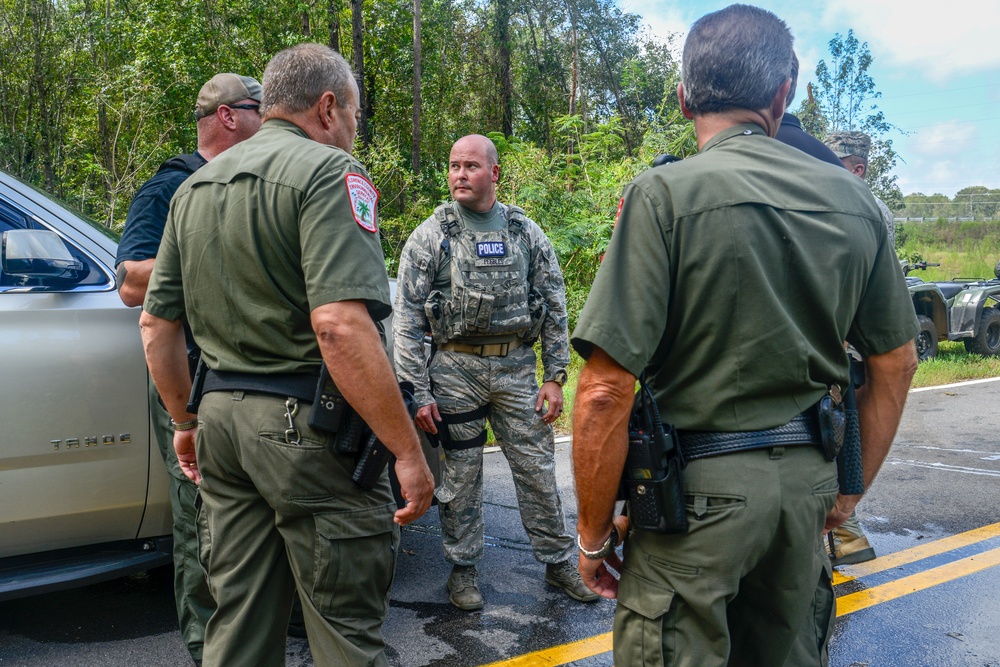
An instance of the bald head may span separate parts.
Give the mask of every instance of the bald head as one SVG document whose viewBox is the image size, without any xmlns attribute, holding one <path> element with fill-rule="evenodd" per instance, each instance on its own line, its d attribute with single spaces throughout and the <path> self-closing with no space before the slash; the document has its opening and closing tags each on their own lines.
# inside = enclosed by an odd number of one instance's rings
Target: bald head
<svg viewBox="0 0 1000 667">
<path fill-rule="evenodd" d="M 451 150 L 449 164 L 449 189 L 453 200 L 474 211 L 483 212 L 490 210 L 496 201 L 495 186 L 499 176 L 498 153 L 494 144 L 489 138 L 481 135 L 468 135 L 456 141 Z"/>
<path fill-rule="evenodd" d="M 487 136 L 476 134 L 467 135 L 456 141 L 452 148 L 453 153 L 457 150 L 467 151 L 483 151 L 490 165 L 498 165 L 499 161 L 498 152 L 493 142 Z"/>
</svg>

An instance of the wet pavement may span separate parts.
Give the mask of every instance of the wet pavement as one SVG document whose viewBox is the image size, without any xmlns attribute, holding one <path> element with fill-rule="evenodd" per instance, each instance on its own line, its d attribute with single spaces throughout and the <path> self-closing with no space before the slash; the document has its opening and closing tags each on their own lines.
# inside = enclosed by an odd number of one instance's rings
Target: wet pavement
<svg viewBox="0 0 1000 667">
<path fill-rule="evenodd" d="M 831 652 L 831 667 L 920 666 L 1000 667 L 1000 427 L 1000 381 L 912 392 L 899 434 L 877 482 L 859 507 L 858 515 L 880 557 L 870 563 L 840 568 L 836 580 L 839 615 Z M 518 515 L 510 474 L 502 454 L 487 454 L 485 509 L 487 545 L 479 580 L 487 604 L 482 612 L 462 612 L 448 605 L 445 583 L 450 569 L 441 554 L 436 508 L 414 525 L 405 528 L 389 617 L 384 627 L 390 664 L 396 667 L 473 667 L 497 662 L 506 667 L 546 666 L 605 667 L 612 664 L 609 646 L 614 603 L 604 600 L 590 604 L 575 602 L 543 582 L 544 567 L 535 561 Z M 69 665 L 190 665 L 175 627 L 169 570 L 161 570 L 71 591 L 0 603 L 0 666 Z M 569 527 L 576 525 L 568 442 L 557 444 L 557 473 Z M 312 665 L 305 640 L 288 639 L 288 666 Z"/>
</svg>

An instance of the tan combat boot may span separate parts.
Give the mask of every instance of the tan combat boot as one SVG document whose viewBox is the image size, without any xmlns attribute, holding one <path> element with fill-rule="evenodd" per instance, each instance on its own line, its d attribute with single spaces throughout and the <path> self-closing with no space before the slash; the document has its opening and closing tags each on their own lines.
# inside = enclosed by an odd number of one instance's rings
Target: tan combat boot
<svg viewBox="0 0 1000 667">
<path fill-rule="evenodd" d="M 550 563 L 546 565 L 545 581 L 550 585 L 561 589 L 570 597 L 581 602 L 592 602 L 598 600 L 601 596 L 588 588 L 583 582 L 577 568 L 569 559 L 558 563 Z"/>
<path fill-rule="evenodd" d="M 450 593 L 449 600 L 452 605 L 462 610 L 469 611 L 479 610 L 483 608 L 483 597 L 478 588 L 477 571 L 474 565 L 469 566 L 455 565 L 446 585 Z"/>
<path fill-rule="evenodd" d="M 830 532 L 827 537 L 827 551 L 833 566 L 863 563 L 875 559 L 876 554 L 854 514 L 843 524 Z"/>
</svg>

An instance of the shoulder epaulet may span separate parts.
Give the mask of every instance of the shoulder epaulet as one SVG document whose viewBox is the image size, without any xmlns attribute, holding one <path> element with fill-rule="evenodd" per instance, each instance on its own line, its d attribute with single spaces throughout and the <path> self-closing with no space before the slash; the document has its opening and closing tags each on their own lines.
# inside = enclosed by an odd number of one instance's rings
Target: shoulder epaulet
<svg viewBox="0 0 1000 667">
<path fill-rule="evenodd" d="M 524 210 L 519 207 L 511 205 L 506 206 L 508 225 L 513 232 L 522 232 L 527 223 L 528 219 Z"/>
<path fill-rule="evenodd" d="M 158 170 L 173 169 L 183 171 L 190 174 L 193 173 L 206 164 L 205 160 L 199 156 L 194 154 L 182 154 L 169 159 L 162 163 Z"/>
<path fill-rule="evenodd" d="M 453 208 L 449 202 L 438 206 L 433 213 L 440 225 L 442 232 L 446 238 L 457 236 L 461 229 L 459 222 Z"/>
</svg>

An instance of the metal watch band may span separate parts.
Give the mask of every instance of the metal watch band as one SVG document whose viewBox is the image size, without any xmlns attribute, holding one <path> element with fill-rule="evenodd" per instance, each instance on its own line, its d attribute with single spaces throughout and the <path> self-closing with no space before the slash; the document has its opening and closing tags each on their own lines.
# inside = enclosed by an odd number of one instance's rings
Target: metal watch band
<svg viewBox="0 0 1000 667">
<path fill-rule="evenodd" d="M 174 431 L 181 431 L 192 430 L 198 426 L 198 422 L 197 418 L 186 422 L 177 423 L 172 418 L 170 421 Z"/>
<path fill-rule="evenodd" d="M 601 548 L 595 551 L 589 551 L 583 547 L 579 533 L 577 537 L 577 545 L 581 553 L 585 558 L 593 560 L 603 560 L 612 554 L 617 546 L 619 541 L 619 536 L 616 528 L 612 526 L 611 534 Z"/>
</svg>

